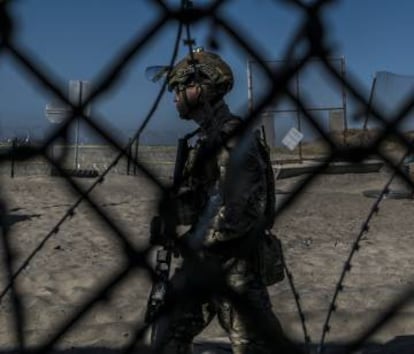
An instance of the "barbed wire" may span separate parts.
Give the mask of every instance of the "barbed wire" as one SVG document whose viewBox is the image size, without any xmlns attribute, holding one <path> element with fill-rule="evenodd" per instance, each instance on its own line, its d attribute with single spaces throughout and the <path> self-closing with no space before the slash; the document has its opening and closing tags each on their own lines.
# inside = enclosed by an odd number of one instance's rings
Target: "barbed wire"
<svg viewBox="0 0 414 354">
<path fill-rule="evenodd" d="M 312 343 L 310 335 L 308 333 L 306 322 L 306 317 L 303 311 L 300 299 L 301 299 L 299 292 L 298 292 L 294 283 L 294 279 L 293 275 L 290 271 L 283 257 L 282 258 L 283 266 L 294 298 L 302 328 L 304 339 L 305 346 L 307 353 L 311 353 L 311 347 Z"/>
<path fill-rule="evenodd" d="M 13 153 L 15 158 L 25 161 L 35 156 L 43 156 L 53 168 L 58 170 L 78 198 L 14 272 L 12 263 L 15 257 L 11 250 L 8 239 L 9 230 L 3 217 L 0 221 L 8 282 L 0 295 L 0 302 L 10 290 L 14 314 L 14 326 L 20 353 L 26 353 L 25 316 L 21 303 L 21 297 L 15 286 L 16 279 L 43 248 L 47 241 L 59 232 L 63 224 L 73 216 L 81 203 L 86 200 L 121 243 L 126 262 L 118 273 L 99 286 L 74 314 L 58 327 L 46 342 L 36 349 L 37 354 L 47 352 L 100 301 L 105 301 L 119 284 L 135 269 L 145 270 L 148 277 L 154 282 L 156 275 L 146 259 L 152 247 L 136 248 L 128 239 L 128 233 L 111 215 L 103 211 L 90 194 L 104 182 L 107 175 L 123 157 L 128 158 L 145 178 L 156 186 L 162 193 L 160 204 L 169 202 L 170 188 L 136 156 L 132 156 L 131 147 L 139 138 L 152 118 L 166 89 L 169 70 L 157 96 L 148 113 L 128 144 L 122 145 L 111 134 L 111 130 L 97 122 L 102 120 L 95 114 L 89 117 L 85 113 L 86 107 L 104 93 L 114 89 L 115 85 L 121 78 L 121 74 L 145 48 L 166 24 L 172 22 L 178 22 L 177 35 L 170 62 L 169 69 L 174 66 L 184 26 L 186 34 L 183 44 L 187 47 L 191 58 L 196 41 L 192 38 L 190 26 L 203 20 L 211 21 L 210 42 L 213 47 L 219 47 L 215 34 L 220 30 L 229 35 L 232 41 L 257 63 L 271 84 L 270 89 L 246 117 L 241 125 L 218 146 L 214 146 L 205 157 L 213 158 L 226 142 L 236 136 L 241 136 L 255 125 L 265 107 L 286 96 L 295 104 L 311 125 L 328 145 L 330 151 L 324 161 L 312 170 L 279 206 L 275 217 L 276 221 L 319 174 L 323 172 L 335 158 L 341 157 L 349 161 L 361 161 L 375 152 L 393 169 L 393 173 L 370 210 L 344 264 L 331 301 L 323 328 L 318 350 L 321 354 L 325 347 L 325 340 L 330 328 L 330 320 L 336 309 L 336 301 L 343 287 L 343 281 L 350 270 L 353 257 L 360 247 L 361 238 L 369 231 L 369 226 L 394 178 L 399 177 L 414 189 L 414 184 L 400 166 L 406 156 L 414 151 L 411 142 L 397 128 L 414 106 L 414 100 L 410 97 L 390 121 L 374 107 L 370 107 L 356 85 L 356 80 L 343 77 L 329 62 L 328 58 L 331 52 L 327 28 L 322 12 L 335 1 L 329 0 L 317 0 L 309 4 L 299 0 L 286 0 L 274 2 L 296 7 L 304 16 L 304 20 L 299 26 L 282 56 L 287 64 L 273 70 L 264 59 L 263 49 L 259 49 L 243 35 L 235 24 L 218 11 L 228 1 L 218 0 L 207 6 L 194 6 L 191 1 L 183 0 L 178 10 L 160 0 L 152 0 L 161 10 L 159 17 L 117 54 L 97 81 L 96 89 L 82 103 L 75 105 L 68 100 L 55 76 L 30 52 L 16 43 L 14 29 L 16 19 L 12 17 L 9 8 L 13 1 L 0 1 L 0 56 L 9 55 L 30 78 L 42 89 L 49 92 L 71 108 L 72 115 L 49 135 L 41 148 L 19 147 Z M 306 110 L 305 97 L 297 97 L 289 88 L 289 82 L 315 57 L 319 58 L 332 78 L 341 83 L 363 107 L 367 107 L 367 113 L 382 123 L 383 131 L 366 147 L 341 147 L 331 138 L 312 113 Z M 61 161 L 53 159 L 48 153 L 48 147 L 58 139 L 65 138 L 72 122 L 79 116 L 84 122 L 119 152 L 113 160 L 92 185 L 86 190 L 62 168 Z M 398 310 L 413 297 L 413 288 L 406 289 L 384 315 L 356 340 L 347 345 L 350 352 L 360 347 L 367 339 L 395 315 Z M 218 283 L 206 283 L 207 290 L 224 293 L 239 309 L 253 320 L 255 316 L 254 310 L 246 299 L 234 293 L 223 283 L 219 289 L 214 288 Z M 408 151 L 398 163 L 379 149 L 380 144 L 392 134 Z M 309 352 L 311 341 L 306 326 L 305 316 L 299 300 L 300 296 L 293 282 L 293 276 L 284 261 L 285 271 L 295 300 L 304 336 L 304 342 Z M 158 316 L 171 313 L 175 306 L 189 297 L 193 288 L 185 287 L 171 298 L 170 302 Z M 259 320 L 258 326 L 269 346 L 275 350 L 282 344 L 274 340 L 271 327 Z M 125 352 L 131 352 L 150 324 L 138 325 Z M 195 263 L 198 257 L 183 247 L 182 253 Z M 0 164 L 10 159 L 11 151 L 0 152 Z M 7 208 L 3 203 L 0 207 L 0 216 L 4 215 Z M 303 43 L 308 47 L 297 57 Z"/>
<path fill-rule="evenodd" d="M 345 261 L 333 294 L 328 310 L 327 316 L 322 329 L 322 333 L 318 349 L 319 354 L 323 353 L 325 346 L 325 340 L 326 336 L 330 330 L 330 320 L 333 313 L 337 310 L 337 306 L 336 302 L 340 292 L 344 290 L 344 283 L 346 275 L 351 271 L 352 265 L 352 260 L 356 252 L 360 251 L 361 245 L 361 241 L 364 235 L 368 233 L 370 229 L 370 223 L 375 215 L 379 212 L 381 203 L 382 201 L 390 191 L 390 186 L 396 176 L 396 170 L 394 170 L 373 204 L 366 218 L 363 223 L 359 232 L 352 245 L 350 252 Z M 400 160 L 399 165 L 403 163 L 408 154 L 407 152 Z M 354 343 L 353 350 L 358 349 Z"/>
</svg>

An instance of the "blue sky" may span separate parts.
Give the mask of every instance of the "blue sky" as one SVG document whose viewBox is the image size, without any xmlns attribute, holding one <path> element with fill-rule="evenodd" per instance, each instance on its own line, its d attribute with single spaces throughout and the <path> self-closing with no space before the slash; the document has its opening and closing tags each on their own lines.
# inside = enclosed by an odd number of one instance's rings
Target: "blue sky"
<svg viewBox="0 0 414 354">
<path fill-rule="evenodd" d="M 144 32 L 159 17 L 160 9 L 148 0 L 17 0 L 10 6 L 16 22 L 16 39 L 20 47 L 34 56 L 65 90 L 70 79 L 88 80 L 93 84 L 115 58 L 118 51 L 126 47 L 131 39 Z M 397 74 L 414 75 L 413 59 L 414 51 L 411 41 L 414 25 L 412 19 L 414 4 L 412 0 L 340 0 L 324 9 L 324 18 L 329 27 L 328 40 L 335 48 L 334 56 L 345 56 L 347 74 L 356 78 L 367 94 L 376 71 L 390 71 Z M 150 65 L 169 63 L 178 24 L 170 21 L 129 65 L 115 89 L 102 96 L 92 107 L 102 121 L 113 130 L 130 137 L 143 120 L 158 92 L 160 85 L 149 82 L 144 75 L 145 68 Z M 261 0 L 229 0 L 221 9 L 222 15 L 227 17 L 242 35 L 253 42 L 263 53 L 268 60 L 281 59 L 286 47 L 304 17 L 300 10 L 281 1 Z M 0 130 L 19 134 L 28 129 L 38 135 L 54 127 L 44 118 L 44 106 L 53 100 L 50 94 L 32 81 L 6 52 L 0 52 Z M 246 63 L 249 58 L 226 34 L 219 32 L 220 54 L 233 68 L 236 79 L 236 88 L 228 95 L 228 102 L 237 113 L 245 114 L 247 105 Z M 173 106 L 171 94 L 166 94 L 148 129 L 154 132 L 165 132 L 177 135 L 191 126 L 179 120 Z M 191 28 L 198 45 L 206 46 L 209 22 L 203 22 Z M 188 50 L 181 44 L 180 57 Z M 349 119 L 354 104 L 349 100 Z M 195 5 L 208 2 L 194 0 Z"/>
</svg>

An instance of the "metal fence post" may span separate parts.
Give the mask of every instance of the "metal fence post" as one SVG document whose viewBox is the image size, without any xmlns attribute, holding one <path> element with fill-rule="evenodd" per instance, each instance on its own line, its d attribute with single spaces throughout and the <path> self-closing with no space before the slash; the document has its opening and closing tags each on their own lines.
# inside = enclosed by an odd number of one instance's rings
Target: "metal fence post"
<svg viewBox="0 0 414 354">
<path fill-rule="evenodd" d="M 15 174 L 15 155 L 17 143 L 17 138 L 14 138 L 12 141 L 11 159 L 11 178 L 14 178 Z"/>
<path fill-rule="evenodd" d="M 129 177 L 130 171 L 131 156 L 132 152 L 132 146 L 131 142 L 132 140 L 133 139 L 129 138 L 128 143 L 127 160 L 127 164 L 126 173 Z"/>
<path fill-rule="evenodd" d="M 138 159 L 138 155 L 139 141 L 139 137 L 136 137 L 135 141 L 135 145 L 134 160 L 134 167 L 133 172 L 135 177 L 138 173 L 138 171 L 137 164 L 135 163 Z"/>
</svg>

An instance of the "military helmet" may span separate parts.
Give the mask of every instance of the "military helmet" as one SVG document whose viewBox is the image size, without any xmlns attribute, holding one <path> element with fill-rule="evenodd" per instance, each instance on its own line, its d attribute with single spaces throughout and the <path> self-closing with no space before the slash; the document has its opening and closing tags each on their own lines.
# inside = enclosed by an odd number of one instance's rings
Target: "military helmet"
<svg viewBox="0 0 414 354">
<path fill-rule="evenodd" d="M 234 80 L 232 71 L 228 64 L 220 58 L 220 56 L 214 53 L 205 51 L 201 48 L 198 48 L 176 64 L 169 76 L 168 85 L 170 91 L 176 88 L 176 87 L 185 86 L 190 78 L 195 81 L 211 84 L 219 96 L 223 96 L 232 89 Z"/>
</svg>

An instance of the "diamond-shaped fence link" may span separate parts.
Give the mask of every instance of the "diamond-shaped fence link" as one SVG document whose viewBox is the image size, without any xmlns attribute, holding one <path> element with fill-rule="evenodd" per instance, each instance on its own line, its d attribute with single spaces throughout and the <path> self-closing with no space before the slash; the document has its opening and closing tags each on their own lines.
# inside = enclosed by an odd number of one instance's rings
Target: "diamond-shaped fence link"
<svg viewBox="0 0 414 354">
<path fill-rule="evenodd" d="M 25 327 L 27 315 L 22 304 L 22 296 L 19 291 L 18 280 L 31 265 L 44 248 L 79 211 L 84 203 L 94 210 L 94 214 L 118 243 L 120 266 L 116 273 L 111 275 L 94 288 L 73 313 L 68 313 L 34 350 L 39 353 L 50 352 L 71 330 L 76 329 L 94 308 L 109 301 L 116 290 L 136 272 L 144 272 L 148 280 L 156 283 L 157 275 L 149 261 L 152 250 L 150 246 L 137 246 L 132 240 L 131 231 L 120 221 L 120 217 L 111 213 L 100 203 L 99 190 L 106 180 L 107 175 L 123 159 L 127 159 L 134 169 L 156 189 L 158 212 L 164 215 L 169 223 L 174 224 L 173 203 L 170 199 L 173 187 L 151 169 L 133 150 L 156 110 L 166 88 L 165 82 L 143 122 L 127 145 L 122 145 L 107 127 L 99 123 L 101 119 L 95 114 L 89 115 L 85 114 L 86 107 L 103 94 L 115 90 L 115 85 L 120 79 L 120 75 L 164 26 L 172 22 L 177 23 L 177 36 L 171 57 L 170 66 L 175 63 L 179 45 L 184 42 L 191 54 L 195 42 L 191 35 L 191 25 L 206 19 L 211 20 L 211 44 L 216 47 L 219 43 L 213 36 L 218 31 L 225 32 L 237 46 L 247 54 L 270 83 L 269 89 L 264 92 L 247 117 L 233 135 L 240 135 L 255 125 L 266 109 L 282 99 L 288 99 L 306 123 L 316 131 L 329 149 L 323 161 L 311 170 L 278 206 L 276 220 L 283 214 L 288 206 L 295 204 L 301 195 L 315 179 L 328 168 L 330 163 L 339 159 L 351 162 L 360 162 L 374 155 L 380 156 L 393 172 L 369 210 L 341 271 L 332 297 L 328 302 L 326 319 L 322 328 L 320 342 L 314 342 L 320 354 L 325 351 L 325 341 L 331 326 L 331 319 L 338 308 L 338 297 L 347 295 L 342 293 L 344 282 L 352 266 L 352 259 L 361 246 L 361 240 L 368 233 L 395 176 L 402 179 L 413 189 L 412 181 L 402 167 L 405 158 L 413 153 L 412 142 L 396 128 L 401 123 L 414 106 L 414 100 L 410 98 L 394 117 L 386 117 L 374 106 L 370 106 L 355 78 L 343 75 L 342 69 L 332 64 L 330 45 L 326 37 L 327 29 L 321 12 L 334 1 L 320 0 L 312 3 L 295 0 L 285 0 L 283 5 L 293 5 L 306 15 L 286 49 L 280 65 L 272 66 L 255 46 L 238 33 L 236 25 L 218 11 L 226 1 L 215 1 L 212 5 L 204 7 L 196 6 L 189 1 L 183 1 L 180 9 L 172 9 L 162 1 L 152 0 L 161 10 L 159 18 L 120 52 L 115 54 L 113 61 L 104 74 L 96 80 L 95 89 L 84 102 L 78 105 L 69 102 L 57 80 L 36 58 L 34 54 L 19 46 L 13 31 L 15 19 L 9 13 L 10 1 L 0 1 L 0 59 L 7 55 L 37 86 L 49 92 L 72 109 L 72 114 L 46 138 L 42 145 L 18 144 L 0 154 L 0 163 L 4 165 L 14 161 L 24 162 L 40 156 L 65 180 L 70 195 L 76 197 L 67 206 L 66 211 L 23 260 L 14 253 L 10 244 L 10 225 L 6 219 L 8 199 L 3 196 L 0 205 L 3 267 L 7 275 L 7 284 L 0 292 L 0 303 L 10 300 L 11 322 L 10 329 L 14 334 L 16 345 L 14 349 L 21 353 L 32 351 L 29 347 Z M 382 125 L 381 133 L 364 146 L 354 146 L 343 144 L 332 138 L 315 114 L 308 109 L 306 98 L 291 88 L 295 79 L 315 58 L 320 61 L 331 79 L 344 89 L 363 108 L 363 112 Z M 62 156 L 57 158 L 50 153 L 52 144 L 58 140 L 67 141 L 68 131 L 77 117 L 118 152 L 116 157 L 96 179 L 88 188 L 62 166 Z M 240 311 L 251 319 L 269 346 L 276 352 L 285 344 L 274 337 L 274 327 L 255 317 L 255 310 L 244 297 L 231 291 L 221 277 L 204 265 L 201 259 L 176 240 L 182 253 L 187 257 L 196 270 L 193 276 L 206 279 L 205 288 L 230 299 Z M 400 294 L 379 319 L 357 338 L 347 343 L 346 352 L 352 352 L 364 345 L 368 338 L 389 321 L 413 298 L 414 290 L 412 286 L 408 289 L 401 287 Z M 297 308 L 299 320 L 304 334 L 303 351 L 310 350 L 311 341 L 307 328 L 308 322 L 301 302 L 300 289 L 294 285 L 294 275 L 288 268 L 287 262 L 284 266 Z M 194 289 L 188 283 L 178 289 L 156 317 L 167 316 L 179 305 L 192 298 Z M 142 340 L 150 323 L 138 322 L 123 351 L 127 353 L 133 352 Z M 380 148 L 382 143 L 391 136 L 408 152 L 397 162 Z M 221 147 L 217 146 L 212 149 L 207 157 L 212 157 Z M 138 352 L 152 352 L 149 348 L 141 345 Z M 215 280 L 209 282 L 208 274 Z"/>
</svg>

